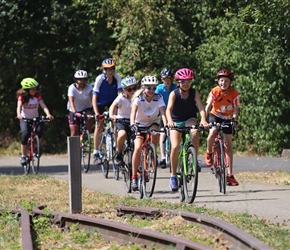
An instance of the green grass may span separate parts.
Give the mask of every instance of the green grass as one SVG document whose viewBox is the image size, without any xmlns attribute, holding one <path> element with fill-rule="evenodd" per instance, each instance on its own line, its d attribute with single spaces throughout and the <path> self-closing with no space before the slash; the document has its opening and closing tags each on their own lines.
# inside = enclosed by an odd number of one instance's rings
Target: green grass
<svg viewBox="0 0 290 250">
<path fill-rule="evenodd" d="M 181 216 L 171 216 L 165 213 L 160 218 L 151 220 L 142 219 L 132 216 L 117 217 L 115 207 L 119 205 L 150 207 L 181 210 L 198 213 L 223 220 L 247 232 L 271 247 L 278 250 L 286 249 L 290 249 L 290 228 L 281 224 L 277 224 L 252 216 L 247 213 L 240 213 L 236 214 L 180 203 L 169 203 L 151 199 L 145 199 L 141 200 L 130 197 L 121 198 L 108 194 L 103 194 L 83 188 L 82 199 L 83 197 L 83 210 L 82 214 L 94 217 L 100 217 L 152 230 L 187 238 L 188 239 L 211 247 L 215 249 L 225 249 L 229 247 L 228 243 L 224 240 L 222 234 L 209 235 L 198 225 L 186 223 Z M 76 225 L 68 229 L 63 230 L 50 223 L 51 211 L 69 212 L 69 192 L 67 182 L 44 175 L 34 176 L 10 176 L 0 175 L 1 186 L 0 189 L 0 207 L 15 208 L 20 205 L 30 212 L 36 204 L 46 204 L 45 216 L 33 218 L 36 244 L 35 247 L 39 249 L 55 249 L 55 245 L 59 249 L 99 249 L 103 248 L 112 249 L 120 249 L 120 245 L 114 242 L 106 242 L 99 233 L 86 230 L 78 230 Z M 8 212 L 4 212 L 0 218 L 0 249 L 21 249 L 21 238 L 18 226 L 18 218 Z M 122 245 L 122 249 L 139 249 L 143 247 L 135 245 L 128 244 Z M 290 176 L 281 172 L 279 177 L 277 173 L 272 179 Z M 153 244 L 150 249 L 156 249 Z"/>
</svg>

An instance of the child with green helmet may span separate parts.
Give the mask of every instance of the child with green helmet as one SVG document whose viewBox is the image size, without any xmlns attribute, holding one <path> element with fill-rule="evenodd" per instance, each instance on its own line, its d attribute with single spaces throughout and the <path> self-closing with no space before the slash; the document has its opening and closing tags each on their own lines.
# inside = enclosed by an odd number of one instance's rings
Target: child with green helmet
<svg viewBox="0 0 290 250">
<path fill-rule="evenodd" d="M 28 119 L 32 119 L 39 116 L 38 109 L 40 105 L 47 117 L 51 120 L 55 119 L 54 118 L 45 104 L 41 96 L 37 90 L 38 83 L 35 79 L 31 78 L 24 78 L 21 82 L 22 88 L 17 91 L 17 117 L 20 121 L 21 137 L 21 156 L 20 161 L 21 165 L 26 164 L 26 155 L 28 139 L 30 134 L 30 128 L 29 124 L 21 120 L 24 118 Z M 41 138 L 41 125 L 38 128 L 38 134 Z"/>
</svg>

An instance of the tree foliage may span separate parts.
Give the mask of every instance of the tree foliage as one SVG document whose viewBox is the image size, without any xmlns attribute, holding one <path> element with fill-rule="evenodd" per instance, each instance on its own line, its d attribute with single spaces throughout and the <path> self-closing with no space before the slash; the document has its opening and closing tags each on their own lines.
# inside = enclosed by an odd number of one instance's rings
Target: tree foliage
<svg viewBox="0 0 290 250">
<path fill-rule="evenodd" d="M 40 90 L 46 103 L 56 117 L 55 121 L 47 126 L 45 138 L 51 147 L 46 151 L 59 152 L 65 150 L 65 138 L 68 134 L 68 126 L 66 116 L 67 88 L 73 80 L 73 74 L 76 69 L 83 68 L 89 72 L 89 80 L 93 83 L 94 79 L 100 72 L 101 61 L 107 57 L 114 57 L 117 61 L 117 70 L 123 76 L 130 74 L 139 78 L 146 74 L 154 74 L 158 76 L 161 69 L 166 66 L 174 68 L 189 67 L 196 71 L 195 87 L 200 90 L 204 103 L 210 89 L 216 85 L 215 74 L 221 67 L 229 67 L 235 74 L 234 86 L 241 94 L 242 102 L 239 121 L 240 129 L 236 138 L 236 146 L 240 151 L 250 150 L 255 153 L 275 155 L 281 153 L 282 149 L 290 146 L 289 108 L 290 103 L 289 70 L 290 57 L 289 20 L 289 2 L 281 0 L 234 1 L 230 0 L 181 1 L 177 0 L 164 1 L 122 0 L 96 0 L 24 1 L 1 0 L 0 11 L 0 42 L 1 46 L 0 99 L 2 115 L 8 118 L 0 120 L 1 131 L 17 138 L 18 124 L 15 118 L 16 101 L 15 94 L 22 78 L 29 76 L 37 78 L 41 86 Z"/>
</svg>

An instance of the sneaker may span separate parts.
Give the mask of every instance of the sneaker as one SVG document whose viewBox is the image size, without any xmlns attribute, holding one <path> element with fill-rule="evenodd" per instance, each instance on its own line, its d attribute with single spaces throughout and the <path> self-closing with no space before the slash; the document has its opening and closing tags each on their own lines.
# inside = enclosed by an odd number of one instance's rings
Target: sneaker
<svg viewBox="0 0 290 250">
<path fill-rule="evenodd" d="M 213 162 L 212 153 L 207 152 L 205 156 L 205 162 L 207 166 L 212 166 L 213 164 Z"/>
<path fill-rule="evenodd" d="M 95 164 L 100 164 L 102 162 L 100 157 L 99 153 L 96 153 L 93 155 L 94 161 Z"/>
<path fill-rule="evenodd" d="M 121 165 L 123 162 L 123 155 L 121 153 L 117 153 L 114 159 L 115 164 L 117 165 Z"/>
<path fill-rule="evenodd" d="M 237 180 L 235 179 L 234 175 L 227 175 L 227 185 L 230 186 L 238 186 L 239 184 Z"/>
<path fill-rule="evenodd" d="M 132 178 L 131 188 L 133 191 L 137 191 L 138 189 L 138 182 L 137 178 L 133 179 Z"/>
<path fill-rule="evenodd" d="M 171 190 L 175 192 L 178 191 L 178 181 L 176 176 L 171 176 L 170 178 L 170 182 L 169 186 L 171 189 Z"/>
<path fill-rule="evenodd" d="M 21 165 L 25 165 L 27 162 L 27 157 L 25 156 L 21 156 L 20 159 L 20 163 Z"/>
<path fill-rule="evenodd" d="M 162 169 L 165 169 L 166 167 L 166 160 L 164 159 L 162 160 L 161 160 L 159 164 Z"/>
</svg>

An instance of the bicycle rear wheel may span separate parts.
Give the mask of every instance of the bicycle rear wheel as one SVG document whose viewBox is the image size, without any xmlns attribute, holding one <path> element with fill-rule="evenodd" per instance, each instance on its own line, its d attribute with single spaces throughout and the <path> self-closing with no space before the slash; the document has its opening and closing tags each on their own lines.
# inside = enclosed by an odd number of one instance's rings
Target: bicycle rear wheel
<svg viewBox="0 0 290 250">
<path fill-rule="evenodd" d="M 184 172 L 183 178 L 184 190 L 185 198 L 188 203 L 192 203 L 194 200 L 196 196 L 198 183 L 198 165 L 196 152 L 194 147 L 190 145 L 186 152 L 186 169 Z"/>
<path fill-rule="evenodd" d="M 91 141 L 90 134 L 88 130 L 86 130 L 85 134 L 81 135 L 81 161 L 82 169 L 86 174 L 89 170 L 90 165 L 91 151 Z"/>
<path fill-rule="evenodd" d="M 149 143 L 146 148 L 146 153 L 143 159 L 144 162 L 142 170 L 143 182 L 144 197 L 148 198 L 152 196 L 154 191 L 156 181 L 157 169 L 157 159 L 155 146 L 153 143 Z"/>
<path fill-rule="evenodd" d="M 124 186 L 127 193 L 131 193 L 132 190 L 131 189 L 132 169 L 132 151 L 130 150 L 124 151 L 123 164 L 121 167 L 121 169 L 123 177 Z"/>
<path fill-rule="evenodd" d="M 29 154 L 31 155 L 31 167 L 33 174 L 38 174 L 39 170 L 40 158 L 40 146 L 39 139 L 38 135 L 35 135 L 33 139 L 33 143 L 30 139 L 30 150 Z"/>
</svg>

